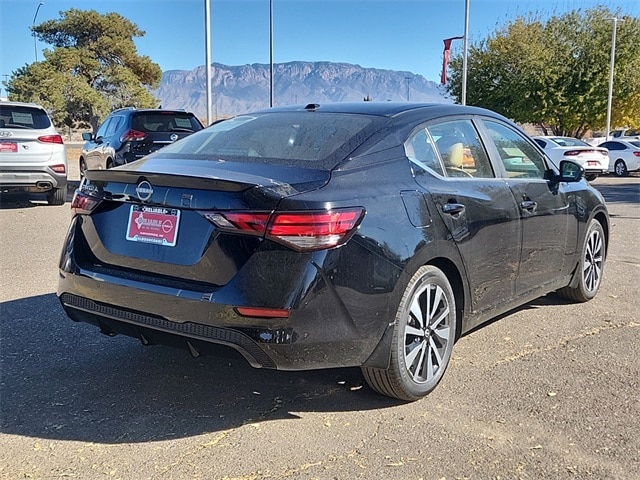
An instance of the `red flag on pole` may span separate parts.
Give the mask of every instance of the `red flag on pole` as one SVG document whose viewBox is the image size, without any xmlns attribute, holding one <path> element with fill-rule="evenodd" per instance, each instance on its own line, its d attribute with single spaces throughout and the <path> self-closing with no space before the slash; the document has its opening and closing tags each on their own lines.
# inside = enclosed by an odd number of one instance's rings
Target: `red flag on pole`
<svg viewBox="0 0 640 480">
<path fill-rule="evenodd" d="M 447 69 L 449 61 L 451 45 L 452 40 L 461 39 L 465 38 L 462 36 L 456 36 L 458 37 L 453 37 L 443 40 L 444 44 L 443 59 L 443 65 L 441 75 L 441 84 L 444 85 L 447 83 Z"/>
</svg>

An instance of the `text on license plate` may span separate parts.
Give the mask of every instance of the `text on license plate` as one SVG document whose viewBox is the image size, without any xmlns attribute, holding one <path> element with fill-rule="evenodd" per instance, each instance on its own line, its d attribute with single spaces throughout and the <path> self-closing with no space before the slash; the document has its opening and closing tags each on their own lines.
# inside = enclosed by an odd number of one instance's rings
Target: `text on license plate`
<svg viewBox="0 0 640 480">
<path fill-rule="evenodd" d="M 126 239 L 131 241 L 151 243 L 171 247 L 176 245 L 178 228 L 180 217 L 180 211 L 177 209 L 136 205 L 132 205 L 130 211 L 126 235 Z"/>
<path fill-rule="evenodd" d="M 0 142 L 0 152 L 16 152 L 18 151 L 17 144 L 18 143 L 12 142 Z"/>
</svg>

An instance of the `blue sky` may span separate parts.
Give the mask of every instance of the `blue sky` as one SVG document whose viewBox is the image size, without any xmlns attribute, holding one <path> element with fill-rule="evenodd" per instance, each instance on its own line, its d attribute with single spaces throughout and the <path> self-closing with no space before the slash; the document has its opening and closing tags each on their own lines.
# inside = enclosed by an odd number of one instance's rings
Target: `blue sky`
<svg viewBox="0 0 640 480">
<path fill-rule="evenodd" d="M 430 80 L 438 81 L 441 67 L 443 39 L 464 34 L 464 0 L 273 0 L 274 22 L 274 63 L 280 63 L 297 60 L 347 62 L 367 67 L 405 71 L 420 74 Z M 72 8 L 93 9 L 101 13 L 115 11 L 128 18 L 146 32 L 145 37 L 134 39 L 139 54 L 147 55 L 160 65 L 163 71 L 178 69 L 190 70 L 205 63 L 204 30 L 204 0 L 43 0 L 44 4 L 39 9 L 36 24 L 46 20 L 60 18 L 59 12 Z M 229 65 L 269 63 L 269 0 L 210 0 L 212 17 L 211 28 L 212 61 Z M 615 10 L 619 7 L 624 14 L 640 17 L 640 0 L 470 0 L 469 32 L 471 41 L 480 40 L 511 19 L 534 12 L 543 17 L 575 9 L 586 9 L 601 4 Z M 40 0 L 0 0 L 0 73 L 3 81 L 14 70 L 35 60 L 34 41 L 29 31 Z M 38 41 L 37 47 L 39 60 L 43 59 L 42 50 L 48 46 Z M 462 49 L 462 42 L 454 42 L 454 49 Z"/>
</svg>

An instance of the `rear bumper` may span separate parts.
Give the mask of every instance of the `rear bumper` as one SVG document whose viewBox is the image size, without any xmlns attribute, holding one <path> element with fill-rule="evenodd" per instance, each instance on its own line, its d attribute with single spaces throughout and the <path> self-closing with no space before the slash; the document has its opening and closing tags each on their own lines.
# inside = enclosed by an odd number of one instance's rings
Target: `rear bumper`
<svg viewBox="0 0 640 480">
<path fill-rule="evenodd" d="M 59 174 L 47 167 L 30 167 L 27 170 L 25 167 L 3 166 L 0 172 L 0 192 L 24 192 L 37 193 L 46 192 L 55 189 L 59 189 L 66 188 L 67 182 L 67 173 Z"/>
<path fill-rule="evenodd" d="M 384 311 L 389 300 L 386 295 L 373 296 L 351 291 L 337 292 L 336 287 L 326 281 L 316 265 L 310 264 L 301 282 L 303 293 L 292 290 L 288 296 L 272 296 L 270 308 L 283 308 L 289 311 L 288 318 L 244 317 L 237 312 L 236 307 L 266 307 L 249 303 L 243 289 L 251 287 L 228 284 L 213 294 L 134 281 L 80 268 L 76 265 L 67 244 L 63 252 L 57 295 L 71 320 L 89 323 L 98 326 L 102 332 L 109 335 L 122 334 L 137 338 L 144 344 L 164 344 L 189 350 L 194 355 L 207 354 L 218 345 L 229 347 L 238 352 L 254 367 L 287 370 L 302 370 L 369 365 L 368 361 L 390 323 Z M 252 287 L 264 289 L 265 282 Z"/>
</svg>

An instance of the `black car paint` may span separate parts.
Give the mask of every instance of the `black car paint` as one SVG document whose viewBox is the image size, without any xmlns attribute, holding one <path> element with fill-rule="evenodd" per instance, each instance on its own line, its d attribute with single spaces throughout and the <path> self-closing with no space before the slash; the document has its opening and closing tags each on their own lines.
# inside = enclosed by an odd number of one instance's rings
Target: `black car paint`
<svg viewBox="0 0 640 480">
<path fill-rule="evenodd" d="M 382 104 L 376 113 L 390 118 L 377 135 L 368 139 L 330 172 L 282 167 L 274 171 L 242 163 L 210 161 L 203 168 L 196 162 L 167 162 L 161 153 L 107 173 L 89 171 L 86 178 L 112 200 L 102 213 L 74 217 L 60 262 L 61 276 L 58 293 L 70 318 L 98 324 L 105 333 L 124 333 L 142 338 L 143 343 L 177 343 L 175 332 L 183 337 L 193 354 L 207 350 L 208 341 L 237 349 L 254 366 L 293 370 L 358 365 L 386 368 L 394 313 L 411 275 L 423 264 L 436 264 L 449 276 L 458 300 L 459 319 L 465 318 L 458 331 L 460 335 L 488 320 L 538 296 L 566 285 L 578 264 L 578 250 L 553 238 L 581 238 L 590 219 L 597 216 L 608 232 L 608 217 L 596 192 L 588 189 L 586 198 L 573 193 L 587 188 L 584 181 L 577 184 L 563 182 L 554 166 L 549 163 L 549 179 L 532 184 L 499 178 L 456 180 L 426 173 L 417 174 L 401 146 L 418 121 L 460 116 L 445 105 L 434 106 Z M 366 206 L 366 214 L 352 240 L 338 248 L 302 254 L 261 238 L 240 239 L 235 235 L 216 231 L 193 210 L 213 208 L 255 208 L 289 210 Z M 196 231 L 177 242 L 187 242 L 192 257 L 172 258 L 171 253 L 163 254 L 163 265 L 151 260 L 163 247 L 122 243 L 123 232 L 109 230 L 116 215 L 123 226 L 135 185 L 145 178 L 157 187 L 150 202 L 181 207 L 185 189 L 190 191 L 188 214 Z M 243 305 L 290 309 L 289 319 L 243 318 L 234 307 Z M 164 188 L 162 175 L 167 169 L 181 178 L 181 188 Z M 476 121 L 488 112 L 468 107 L 461 114 Z M 198 266 L 198 257 L 206 250 L 215 251 L 215 259 Z M 556 220 L 551 235 L 541 234 L 541 221 Z M 539 205 L 535 213 L 522 206 L 525 198 L 534 198 Z M 224 204 L 209 190 L 225 184 Z M 541 264 L 552 255 L 554 271 L 539 270 Z M 444 212 L 448 205 L 464 204 L 465 210 Z M 350 111 L 354 106 L 336 105 L 331 111 Z M 109 225 L 102 225 L 100 215 L 112 215 Z M 523 245 L 522 259 L 517 244 L 507 244 L 514 238 Z M 475 264 L 479 249 L 486 264 Z M 497 115 L 492 119 L 507 122 Z"/>
</svg>

